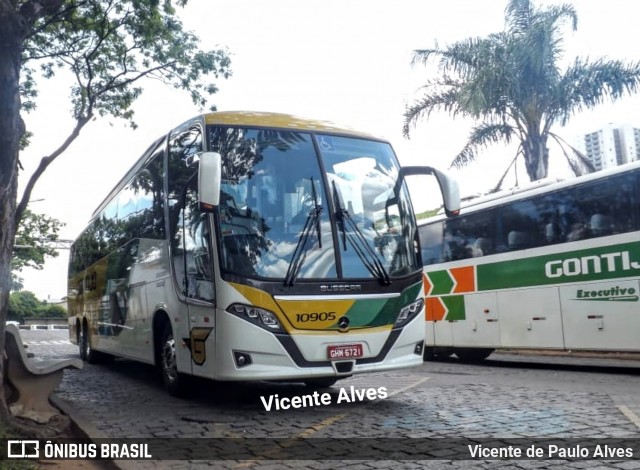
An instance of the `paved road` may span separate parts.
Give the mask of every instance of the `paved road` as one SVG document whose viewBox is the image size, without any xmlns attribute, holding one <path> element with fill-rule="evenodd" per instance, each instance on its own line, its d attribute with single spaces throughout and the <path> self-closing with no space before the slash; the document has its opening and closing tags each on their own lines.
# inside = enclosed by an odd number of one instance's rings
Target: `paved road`
<svg viewBox="0 0 640 470">
<path fill-rule="evenodd" d="M 348 464 L 354 468 L 495 468 L 589 468 L 640 469 L 640 460 L 572 460 L 558 458 L 538 460 L 459 460 L 456 444 L 468 444 L 460 438 L 503 450 L 512 442 L 547 446 L 546 437 L 566 451 L 575 450 L 579 439 L 591 439 L 588 443 L 610 444 L 612 439 L 635 439 L 640 446 L 640 361 L 524 356 L 494 354 L 484 365 L 468 365 L 454 361 L 430 363 L 408 370 L 352 377 L 321 393 L 330 393 L 331 404 L 280 411 L 266 411 L 262 399 L 302 396 L 311 392 L 300 385 L 257 382 L 241 384 L 217 384 L 198 380 L 193 396 L 178 400 L 166 394 L 153 368 L 121 359 L 106 365 L 88 365 L 82 370 L 68 370 L 56 395 L 92 437 L 137 438 L 229 438 L 231 443 L 250 442 L 265 446 L 264 454 L 273 459 L 285 454 L 289 456 L 300 438 L 318 438 L 306 446 L 335 446 L 335 456 L 351 455 L 367 456 L 357 445 L 362 444 L 373 452 L 380 447 L 388 458 L 351 461 L 322 460 L 267 460 L 251 459 L 216 461 L 162 461 L 161 468 L 334 468 Z M 66 331 L 23 331 L 23 339 L 37 356 L 66 358 L 77 356 L 76 347 L 67 342 Z M 407 446 L 430 445 L 434 438 L 445 438 L 450 444 L 434 450 L 442 459 L 407 460 Z M 337 403 L 340 398 L 350 394 L 352 385 L 355 390 L 384 390 L 387 398 Z M 119 461 L 121 468 L 146 469 L 156 468 L 157 462 Z M 298 459 L 312 458 L 316 450 L 301 448 Z M 345 445 L 350 446 L 353 453 L 344 453 Z M 640 448 L 634 448 L 636 458 Z"/>
</svg>

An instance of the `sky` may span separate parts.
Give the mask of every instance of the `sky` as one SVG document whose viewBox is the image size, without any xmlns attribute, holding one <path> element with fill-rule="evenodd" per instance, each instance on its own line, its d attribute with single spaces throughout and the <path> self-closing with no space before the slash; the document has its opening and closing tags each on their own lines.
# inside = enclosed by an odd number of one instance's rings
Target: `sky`
<svg viewBox="0 0 640 470">
<path fill-rule="evenodd" d="M 483 36 L 502 30 L 506 0 L 321 0 L 191 0 L 180 16 L 185 26 L 201 39 L 201 49 L 226 48 L 231 56 L 233 77 L 216 81 L 220 91 L 209 100 L 221 110 L 274 111 L 328 120 L 389 139 L 402 164 L 432 165 L 445 170 L 465 142 L 473 122 L 438 113 L 418 123 L 409 140 L 402 137 L 403 111 L 420 93 L 420 87 L 436 74 L 435 66 L 411 66 L 414 49 L 442 46 L 473 36 Z M 119 120 L 100 118 L 90 123 L 67 151 L 53 163 L 38 182 L 32 194 L 30 209 L 60 219 L 65 225 L 60 234 L 60 239 L 75 239 L 85 227 L 93 211 L 153 140 L 200 112 L 187 95 L 150 80 L 144 83 L 144 93 L 134 106 L 138 127 L 135 131 Z M 635 0 L 573 0 L 578 16 L 578 31 L 565 30 L 565 59 L 570 62 L 575 57 L 617 59 L 639 61 L 637 19 L 640 13 L 640 3 Z M 31 145 L 20 156 L 24 169 L 19 184 L 24 185 L 40 160 L 60 144 L 73 128 L 68 97 L 70 82 L 64 75 L 41 83 L 37 110 L 24 116 L 28 130 L 34 133 Z M 604 104 L 574 117 L 565 128 L 552 129 L 570 142 L 611 122 L 640 126 L 640 94 L 612 104 Z M 514 154 L 514 149 L 497 144 L 482 152 L 478 161 L 468 168 L 451 172 L 459 181 L 462 195 L 482 193 L 494 186 Z M 58 257 L 48 260 L 43 271 L 23 270 L 24 288 L 35 293 L 41 300 L 58 300 L 66 295 L 67 250 L 61 250 Z M 552 148 L 550 177 L 572 177 L 560 156 L 554 157 Z M 412 188 L 415 205 L 420 208 L 427 198 Z M 548 0 L 541 0 L 538 4 L 559 4 Z"/>
</svg>

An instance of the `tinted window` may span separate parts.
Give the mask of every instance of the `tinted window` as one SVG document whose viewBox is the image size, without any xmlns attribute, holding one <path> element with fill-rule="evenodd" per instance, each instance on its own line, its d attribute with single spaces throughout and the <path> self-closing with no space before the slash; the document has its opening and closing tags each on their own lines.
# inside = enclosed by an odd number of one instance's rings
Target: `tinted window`
<svg viewBox="0 0 640 470">
<path fill-rule="evenodd" d="M 420 228 L 420 238 L 424 265 L 440 262 L 438 257 L 442 252 L 442 261 L 452 261 L 495 253 L 500 253 L 631 232 L 640 229 L 640 188 L 638 172 L 620 174 L 607 179 L 591 182 L 498 206 L 444 221 L 443 236 L 439 238 L 439 228 L 443 223 L 431 224 Z M 438 248 L 437 243 L 441 243 L 441 252 Z"/>
</svg>

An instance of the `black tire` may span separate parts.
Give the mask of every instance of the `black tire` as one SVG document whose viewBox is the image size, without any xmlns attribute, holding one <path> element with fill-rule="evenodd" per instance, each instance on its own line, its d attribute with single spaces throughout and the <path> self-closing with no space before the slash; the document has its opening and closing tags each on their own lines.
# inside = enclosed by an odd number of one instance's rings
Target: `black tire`
<svg viewBox="0 0 640 470">
<path fill-rule="evenodd" d="M 187 377 L 177 371 L 176 345 L 171 326 L 167 321 L 164 327 L 159 346 L 159 360 L 158 364 L 164 385 L 168 393 L 173 396 L 180 397 L 185 397 L 187 390 Z"/>
<path fill-rule="evenodd" d="M 435 349 L 431 347 L 425 347 L 424 349 L 423 356 L 423 360 L 426 361 L 435 361 L 437 358 L 435 351 Z"/>
<path fill-rule="evenodd" d="M 88 326 L 86 322 L 83 322 L 81 328 L 80 327 L 78 346 L 79 344 L 79 355 L 82 360 L 92 364 L 96 363 L 97 356 L 91 345 L 91 343 Z"/>
<path fill-rule="evenodd" d="M 454 351 L 456 355 L 462 362 L 468 362 L 472 363 L 481 362 L 494 352 L 494 349 L 488 348 L 459 348 Z"/>
<path fill-rule="evenodd" d="M 333 377 L 327 377 L 325 378 L 309 379 L 304 381 L 304 383 L 307 387 L 316 389 L 323 388 L 328 388 L 333 386 L 340 379 Z"/>
<path fill-rule="evenodd" d="M 113 356 L 94 350 L 92 347 L 87 323 L 83 321 L 82 327 L 80 328 L 78 341 L 80 358 L 85 361 L 91 364 L 96 364 L 106 362 L 109 360 L 113 359 Z"/>
<path fill-rule="evenodd" d="M 435 361 L 448 359 L 455 352 L 451 349 L 447 348 L 443 348 L 425 347 L 424 351 L 423 356 L 424 361 Z"/>
</svg>

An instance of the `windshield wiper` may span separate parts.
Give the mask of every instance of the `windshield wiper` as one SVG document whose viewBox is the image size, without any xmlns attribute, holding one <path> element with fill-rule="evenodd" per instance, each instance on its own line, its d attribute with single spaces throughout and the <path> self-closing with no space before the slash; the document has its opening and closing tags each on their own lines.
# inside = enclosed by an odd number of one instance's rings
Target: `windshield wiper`
<svg viewBox="0 0 640 470">
<path fill-rule="evenodd" d="M 321 233 L 321 222 L 320 218 L 323 208 L 318 202 L 315 184 L 312 177 L 310 178 L 311 184 L 312 195 L 314 207 L 309 213 L 307 217 L 291 259 L 285 278 L 284 284 L 287 286 L 292 286 L 299 273 L 306 258 L 307 251 L 306 246 L 311 232 L 315 227 L 319 248 L 322 248 Z"/>
<path fill-rule="evenodd" d="M 368 243 L 366 238 L 349 213 L 342 205 L 340 196 L 335 181 L 333 181 L 333 197 L 336 210 L 336 218 L 339 226 L 342 232 L 342 239 L 345 252 L 347 248 L 347 239 L 364 265 L 374 277 L 378 278 L 381 283 L 385 285 L 390 285 L 391 281 L 388 273 L 379 259 L 376 253 Z"/>
</svg>

